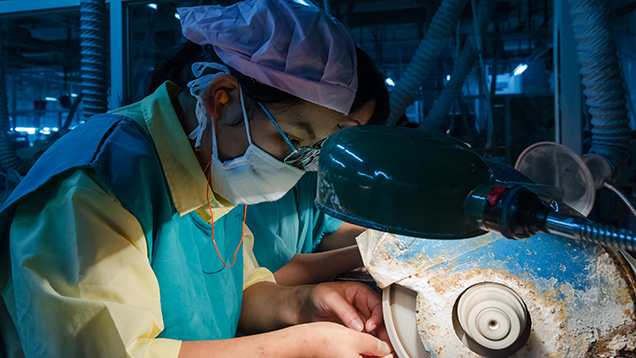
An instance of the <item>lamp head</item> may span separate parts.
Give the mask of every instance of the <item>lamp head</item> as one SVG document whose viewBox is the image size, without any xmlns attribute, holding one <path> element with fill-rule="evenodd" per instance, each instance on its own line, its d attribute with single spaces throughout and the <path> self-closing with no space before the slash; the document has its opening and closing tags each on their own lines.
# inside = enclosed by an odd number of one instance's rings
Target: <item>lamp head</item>
<svg viewBox="0 0 636 358">
<path fill-rule="evenodd" d="M 444 239 L 472 237 L 486 232 L 468 223 L 464 216 L 464 200 L 475 187 L 493 181 L 492 173 L 484 160 L 464 143 L 448 136 L 433 135 L 411 128 L 379 126 L 355 126 L 338 131 L 325 142 L 320 154 L 318 178 L 317 207 L 330 215 L 361 226 L 408 236 Z"/>
</svg>

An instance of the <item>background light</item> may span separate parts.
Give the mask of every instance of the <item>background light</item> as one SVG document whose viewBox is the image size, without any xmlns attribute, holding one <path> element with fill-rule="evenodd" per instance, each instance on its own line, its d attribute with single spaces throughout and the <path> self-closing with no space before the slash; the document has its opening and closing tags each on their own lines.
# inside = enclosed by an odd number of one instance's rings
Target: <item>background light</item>
<svg viewBox="0 0 636 358">
<path fill-rule="evenodd" d="M 385 79 L 385 83 L 390 86 L 395 86 L 395 83 L 393 79 L 389 77 Z"/>
<path fill-rule="evenodd" d="M 528 65 L 524 63 L 520 63 L 513 71 L 513 75 L 516 76 L 518 76 L 522 74 L 528 67 Z"/>
<path fill-rule="evenodd" d="M 15 127 L 14 131 L 15 130 L 17 132 L 31 134 L 35 134 L 36 130 L 36 128 L 32 127 Z"/>
<path fill-rule="evenodd" d="M 156 3 L 150 3 L 146 5 L 148 6 L 147 7 L 151 8 L 155 10 L 157 10 L 157 6 L 158 7 Z"/>
<path fill-rule="evenodd" d="M 54 102 L 59 100 L 55 97 L 45 97 L 45 100 L 47 101 Z"/>
</svg>

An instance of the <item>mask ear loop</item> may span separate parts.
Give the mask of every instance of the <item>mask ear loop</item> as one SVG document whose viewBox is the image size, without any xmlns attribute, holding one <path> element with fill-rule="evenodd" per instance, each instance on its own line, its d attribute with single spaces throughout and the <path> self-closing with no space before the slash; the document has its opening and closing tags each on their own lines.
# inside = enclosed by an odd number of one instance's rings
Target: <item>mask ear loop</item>
<svg viewBox="0 0 636 358">
<path fill-rule="evenodd" d="M 219 250 L 215 239 L 214 228 L 214 218 L 213 211 L 211 206 L 209 197 L 211 177 L 212 165 L 210 165 L 210 168 L 207 172 L 207 178 L 206 199 L 209 210 L 211 217 L 211 232 L 213 243 L 219 258 L 225 267 L 231 268 L 235 264 L 238 252 L 242 244 L 244 237 L 245 229 L 246 211 L 247 205 L 244 206 L 244 215 L 242 227 L 242 232 L 240 241 L 235 251 L 232 263 L 228 265 L 224 260 Z M 217 134 L 216 125 L 216 117 L 213 117 L 213 136 L 215 136 L 215 140 Z M 215 146 L 214 151 L 218 150 L 217 149 L 215 144 Z M 216 140 L 214 141 L 216 145 Z M 249 133 L 248 136 L 249 139 Z"/>
<path fill-rule="evenodd" d="M 246 127 L 247 138 L 250 145 L 252 144 L 250 130 L 249 125 L 249 121 L 247 115 L 247 111 L 246 111 L 244 99 L 241 87 L 239 85 L 239 93 L 241 106 L 243 115 L 244 123 Z"/>
</svg>

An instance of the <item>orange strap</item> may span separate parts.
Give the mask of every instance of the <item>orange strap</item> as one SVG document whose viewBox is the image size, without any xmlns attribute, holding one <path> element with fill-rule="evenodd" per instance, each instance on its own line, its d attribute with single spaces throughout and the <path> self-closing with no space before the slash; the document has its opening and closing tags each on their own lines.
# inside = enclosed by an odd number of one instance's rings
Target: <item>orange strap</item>
<svg viewBox="0 0 636 358">
<path fill-rule="evenodd" d="M 212 239 L 217 253 L 220 259 L 224 266 L 230 268 L 235 264 L 237 255 L 243 241 L 245 228 L 246 211 L 247 207 L 244 205 L 244 214 L 242 232 L 240 241 L 235 251 L 234 256 L 232 263 L 228 265 L 224 260 L 222 256 L 219 251 L 215 238 L 214 231 L 214 218 L 212 208 L 210 203 L 209 196 L 211 176 L 212 165 L 210 163 L 210 169 L 207 175 L 207 179 L 206 198 L 211 217 L 211 227 Z M 215 117 L 213 121 L 214 129 L 214 135 L 216 135 L 216 122 Z"/>
</svg>

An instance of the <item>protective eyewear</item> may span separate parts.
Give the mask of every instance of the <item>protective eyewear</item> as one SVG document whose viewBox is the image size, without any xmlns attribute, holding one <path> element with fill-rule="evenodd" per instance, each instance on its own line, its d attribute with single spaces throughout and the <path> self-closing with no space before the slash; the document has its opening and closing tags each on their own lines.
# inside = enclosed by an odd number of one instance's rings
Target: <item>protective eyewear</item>
<svg viewBox="0 0 636 358">
<path fill-rule="evenodd" d="M 320 150 L 326 138 L 318 142 L 311 146 L 306 146 L 298 148 L 295 147 L 284 133 L 272 116 L 262 103 L 257 102 L 266 115 L 270 119 L 292 150 L 292 152 L 282 161 L 285 163 L 306 171 L 316 171 L 318 167 L 318 159 Z"/>
</svg>

